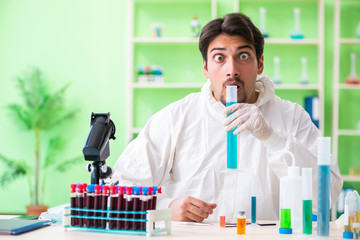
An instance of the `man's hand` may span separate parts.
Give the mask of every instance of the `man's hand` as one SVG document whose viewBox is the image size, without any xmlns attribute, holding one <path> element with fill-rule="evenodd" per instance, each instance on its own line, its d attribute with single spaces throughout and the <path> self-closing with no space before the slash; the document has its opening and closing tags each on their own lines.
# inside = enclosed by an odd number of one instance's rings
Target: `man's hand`
<svg viewBox="0 0 360 240">
<path fill-rule="evenodd" d="M 248 129 L 252 130 L 252 134 L 260 140 L 265 140 L 272 134 L 272 129 L 260 111 L 258 107 L 252 104 L 241 103 L 237 103 L 232 105 L 225 108 L 224 113 L 226 117 L 228 114 L 233 113 L 227 117 L 223 125 L 226 126 L 226 131 L 230 131 L 236 127 L 238 128 L 234 132 L 236 135 L 243 131 L 243 130 Z"/>
<path fill-rule="evenodd" d="M 205 219 L 211 214 L 213 213 L 213 209 L 217 206 L 215 203 L 207 203 L 198 199 L 193 197 L 188 196 L 183 198 L 172 201 L 170 205 L 169 206 L 172 210 L 172 220 L 175 221 L 190 221 L 201 222 Z"/>
</svg>

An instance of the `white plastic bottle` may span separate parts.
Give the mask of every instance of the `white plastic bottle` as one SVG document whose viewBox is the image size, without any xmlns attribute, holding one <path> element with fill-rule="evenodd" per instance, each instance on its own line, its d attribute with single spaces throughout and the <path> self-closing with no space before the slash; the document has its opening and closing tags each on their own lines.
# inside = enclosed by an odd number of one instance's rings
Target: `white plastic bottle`
<svg viewBox="0 0 360 240">
<path fill-rule="evenodd" d="M 302 199 L 301 195 L 302 191 L 302 179 L 300 175 L 300 168 L 295 166 L 294 165 L 294 158 L 293 154 L 289 152 L 289 153 L 293 159 L 293 166 L 288 167 L 288 175 L 280 179 L 280 226 L 279 233 L 284 234 L 290 234 L 294 231 L 302 231 Z M 290 218 L 290 223 L 288 222 Z"/>
</svg>

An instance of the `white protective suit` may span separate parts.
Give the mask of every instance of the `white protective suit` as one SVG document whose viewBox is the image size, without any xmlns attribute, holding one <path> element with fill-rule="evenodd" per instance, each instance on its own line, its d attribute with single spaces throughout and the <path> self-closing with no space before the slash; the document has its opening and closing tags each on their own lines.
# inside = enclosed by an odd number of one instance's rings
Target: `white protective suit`
<svg viewBox="0 0 360 240">
<path fill-rule="evenodd" d="M 291 162 L 289 157 L 282 157 L 280 153 L 286 149 L 291 151 L 295 156 L 296 167 L 313 167 L 313 212 L 317 211 L 317 139 L 319 131 L 312 122 L 308 114 L 300 105 L 281 99 L 275 95 L 273 82 L 266 75 L 260 75 L 257 80 L 256 88 L 260 93 L 256 104 L 272 128 L 281 136 L 280 142 L 272 147 L 254 137 L 248 129 L 238 135 L 238 172 L 225 173 L 227 157 L 227 133 L 223 124 L 225 117 L 223 113 L 225 106 L 213 98 L 209 81 L 203 86 L 201 92 L 191 94 L 180 100 L 169 105 L 151 117 L 136 139 L 129 144 L 114 166 L 115 173 L 113 178 L 120 181 L 120 184 L 127 184 L 148 186 L 155 185 L 162 187 L 163 193 L 158 202 L 158 208 L 167 208 L 174 199 L 192 196 L 209 203 L 217 203 L 218 207 L 214 211 L 210 218 L 218 219 L 219 213 L 234 217 L 238 210 L 244 210 L 250 214 L 250 208 L 251 190 L 254 180 L 252 176 L 256 176 L 255 193 L 257 197 L 257 218 L 261 220 L 277 220 L 279 215 L 279 179 L 287 174 L 287 167 Z M 334 204 L 342 188 L 342 182 L 336 158 L 332 157 L 331 168 L 331 200 Z"/>
</svg>

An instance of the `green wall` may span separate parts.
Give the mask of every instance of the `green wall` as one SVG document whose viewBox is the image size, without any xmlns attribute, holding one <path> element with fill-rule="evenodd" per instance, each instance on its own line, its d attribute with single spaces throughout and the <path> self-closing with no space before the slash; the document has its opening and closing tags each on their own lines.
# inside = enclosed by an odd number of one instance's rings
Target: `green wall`
<svg viewBox="0 0 360 240">
<path fill-rule="evenodd" d="M 20 131 L 9 115 L 6 106 L 10 103 L 21 101 L 14 80 L 16 76 L 33 66 L 39 67 L 43 72 L 45 78 L 50 81 L 49 88 L 54 91 L 70 81 L 71 85 L 66 96 L 68 106 L 75 107 L 79 110 L 75 120 L 69 124 L 60 125 L 58 131 L 64 133 L 68 141 L 67 150 L 62 154 L 64 159 L 76 156 L 82 156 L 82 149 L 90 127 L 90 112 L 111 112 L 111 118 L 115 122 L 117 139 L 110 143 L 110 156 L 107 163 L 113 165 L 125 146 L 125 86 L 126 40 L 125 36 L 126 28 L 126 8 L 125 1 L 113 0 L 102 1 L 80 0 L 73 1 L 69 0 L 0 0 L 0 153 L 15 159 L 25 159 L 29 162 L 33 161 L 33 134 Z M 85 169 L 86 161 L 76 164 L 63 174 L 54 171 L 47 180 L 47 187 L 44 202 L 52 207 L 69 201 L 69 183 L 90 182 L 90 175 Z M 0 189 L 0 213 L 25 213 L 25 206 L 29 203 L 27 179 L 23 178 L 18 180 L 4 189 Z"/>
<path fill-rule="evenodd" d="M 72 83 L 66 96 L 68 105 L 77 107 L 79 111 L 75 120 L 71 124 L 59 126 L 57 131 L 62 132 L 64 136 L 68 136 L 68 149 L 62 153 L 64 159 L 74 156 L 82 156 L 81 151 L 89 129 L 90 112 L 111 112 L 111 117 L 116 125 L 116 140 L 110 143 L 111 155 L 107 162 L 111 167 L 125 147 L 125 126 L 126 102 L 125 67 L 127 59 L 126 52 L 126 30 L 127 26 L 126 1 L 122 0 L 51 0 L 0 0 L 0 153 L 16 159 L 25 159 L 31 163 L 33 156 L 33 134 L 20 131 L 9 115 L 6 106 L 10 103 L 19 102 L 20 98 L 14 81 L 15 77 L 30 67 L 35 66 L 42 69 L 45 77 L 50 83 L 50 89 L 54 90 L 68 82 Z M 54 171 L 47 180 L 47 187 L 44 202 L 52 207 L 69 201 L 69 183 L 89 182 L 90 174 L 85 171 L 86 161 L 75 164 L 64 175 Z M 332 69 L 333 41 L 333 0 L 325 0 L 325 7 L 325 105 L 325 136 L 331 136 Z M 0 207 L 0 213 L 25 213 L 25 207 L 29 202 L 27 182 L 24 178 L 18 180 L 4 189 L 0 189 L 1 202 Z M 218 15 L 221 16 L 233 10 L 232 0 L 220 0 L 218 4 Z M 147 110 L 140 107 L 134 110 L 136 115 Z M 136 126 L 142 126 L 144 121 L 136 122 Z M 183 94 L 189 90 L 180 90 L 178 94 Z M 135 103 L 145 102 L 140 99 L 135 99 Z M 313 23 L 304 23 L 304 29 Z M 135 32 L 142 31 L 140 25 Z M 267 69 L 271 71 L 271 60 Z M 316 36 L 317 32 L 311 32 L 312 36 Z M 172 17 L 165 14 L 164 19 Z M 153 107 L 153 111 L 158 111 L 157 107 Z M 274 48 L 269 52 L 278 50 Z M 139 92 L 144 90 L 135 90 Z"/>
</svg>

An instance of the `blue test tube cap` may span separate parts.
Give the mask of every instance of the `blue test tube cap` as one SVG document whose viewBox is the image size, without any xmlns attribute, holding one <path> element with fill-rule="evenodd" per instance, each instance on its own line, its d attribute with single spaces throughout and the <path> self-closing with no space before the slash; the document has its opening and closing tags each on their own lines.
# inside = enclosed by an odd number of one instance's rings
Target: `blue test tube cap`
<svg viewBox="0 0 360 240">
<path fill-rule="evenodd" d="M 343 238 L 346 239 L 353 239 L 353 233 L 351 232 L 343 232 Z"/>
<path fill-rule="evenodd" d="M 149 189 L 148 187 L 143 187 L 142 190 L 142 194 L 144 195 L 148 195 Z"/>
<path fill-rule="evenodd" d="M 292 228 L 279 228 L 279 234 L 292 234 Z"/>
<path fill-rule="evenodd" d="M 140 191 L 140 187 L 134 186 L 133 189 L 133 194 L 138 195 L 139 195 Z"/>
<path fill-rule="evenodd" d="M 153 186 L 153 193 L 154 195 L 157 194 L 158 187 L 157 186 Z"/>
</svg>

